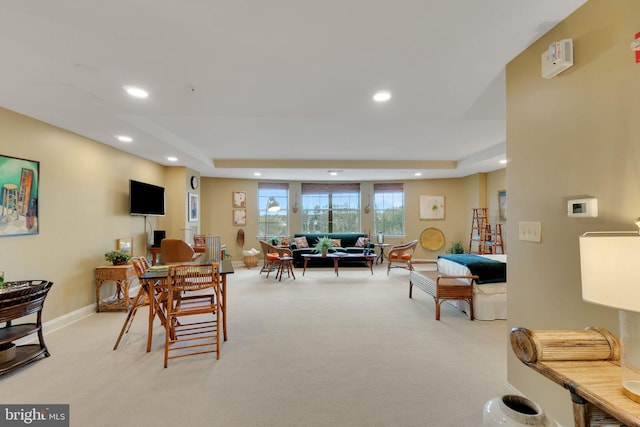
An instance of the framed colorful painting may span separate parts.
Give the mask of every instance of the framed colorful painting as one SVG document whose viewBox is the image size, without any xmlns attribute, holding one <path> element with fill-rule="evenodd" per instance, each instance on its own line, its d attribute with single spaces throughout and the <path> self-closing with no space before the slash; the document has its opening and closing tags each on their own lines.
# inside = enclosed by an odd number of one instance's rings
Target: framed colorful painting
<svg viewBox="0 0 640 427">
<path fill-rule="evenodd" d="M 233 194 L 233 208 L 246 208 L 246 198 L 247 194 L 246 191 L 234 191 Z"/>
<path fill-rule="evenodd" d="M 0 237 L 18 235 L 39 234 L 38 198 L 39 194 L 39 162 L 30 160 L 0 155 Z"/>
<path fill-rule="evenodd" d="M 195 222 L 199 221 L 199 195 L 196 193 L 188 193 L 188 222 Z"/>
<path fill-rule="evenodd" d="M 507 209 L 507 197 L 506 190 L 502 190 L 498 191 L 498 220 L 501 221 L 506 221 Z"/>
<path fill-rule="evenodd" d="M 233 212 L 233 224 L 237 226 L 242 226 L 246 225 L 246 209 L 234 209 Z"/>
</svg>

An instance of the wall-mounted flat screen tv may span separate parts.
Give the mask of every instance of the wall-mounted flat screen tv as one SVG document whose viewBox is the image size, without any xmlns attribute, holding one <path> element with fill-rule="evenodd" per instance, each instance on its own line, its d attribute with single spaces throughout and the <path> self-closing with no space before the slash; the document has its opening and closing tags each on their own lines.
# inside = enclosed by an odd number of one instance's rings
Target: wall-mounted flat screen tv
<svg viewBox="0 0 640 427">
<path fill-rule="evenodd" d="M 161 216 L 165 216 L 165 191 L 164 187 L 154 185 L 133 180 L 130 180 L 130 190 L 129 194 L 130 210 L 130 215 Z"/>
</svg>

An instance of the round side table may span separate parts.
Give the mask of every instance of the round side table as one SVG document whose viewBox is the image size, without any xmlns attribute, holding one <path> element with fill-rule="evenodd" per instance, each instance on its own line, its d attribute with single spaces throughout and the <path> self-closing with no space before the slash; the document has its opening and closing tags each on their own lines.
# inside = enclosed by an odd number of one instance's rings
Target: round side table
<svg viewBox="0 0 640 427">
<path fill-rule="evenodd" d="M 384 252 L 385 248 L 390 246 L 390 244 L 386 243 L 373 243 L 374 247 L 378 247 L 379 249 L 379 253 L 375 261 L 376 265 L 383 262 L 385 258 L 385 256 Z"/>
</svg>

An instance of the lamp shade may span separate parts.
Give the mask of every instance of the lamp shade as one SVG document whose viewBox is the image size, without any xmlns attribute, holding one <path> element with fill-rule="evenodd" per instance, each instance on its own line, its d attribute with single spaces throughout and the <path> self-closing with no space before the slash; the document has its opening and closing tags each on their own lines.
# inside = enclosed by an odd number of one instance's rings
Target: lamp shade
<svg viewBox="0 0 640 427">
<path fill-rule="evenodd" d="M 278 202 L 272 197 L 270 197 L 267 204 L 267 211 L 278 211 L 280 210 L 280 206 Z"/>
<path fill-rule="evenodd" d="M 584 301 L 629 311 L 640 312 L 640 235 L 636 232 L 588 232 L 579 237 L 580 252 L 582 295 Z"/>
</svg>

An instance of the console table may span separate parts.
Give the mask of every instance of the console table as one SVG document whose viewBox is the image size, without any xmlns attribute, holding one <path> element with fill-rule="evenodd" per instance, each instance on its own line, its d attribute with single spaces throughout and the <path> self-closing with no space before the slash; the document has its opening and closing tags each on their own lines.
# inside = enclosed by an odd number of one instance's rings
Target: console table
<svg viewBox="0 0 640 427">
<path fill-rule="evenodd" d="M 40 280 L 28 280 L 30 281 L 5 282 L 5 288 L 0 293 L 0 323 L 6 322 L 5 326 L 0 328 L 0 347 L 6 346 L 21 338 L 37 333 L 39 342 L 35 344 L 18 345 L 4 351 L 15 351 L 15 355 L 0 363 L 0 375 L 7 373 L 17 368 L 34 361 L 42 356 L 47 358 L 49 354 L 44 342 L 41 318 L 44 301 L 53 283 L 48 281 Z M 37 312 L 35 323 L 12 324 L 13 320 L 29 315 Z"/>
<path fill-rule="evenodd" d="M 108 265 L 96 267 L 95 271 L 96 285 L 96 311 L 128 311 L 133 299 L 129 297 L 129 291 L 130 285 L 137 276 L 133 264 L 127 264 L 125 265 Z M 108 298 L 103 299 L 101 296 L 101 288 L 107 282 L 115 282 L 116 286 L 115 294 Z"/>
<path fill-rule="evenodd" d="M 511 347 L 516 355 L 525 365 L 569 390 L 573 407 L 575 427 L 604 426 L 640 426 L 640 405 L 623 395 L 621 380 L 621 371 L 619 361 L 620 349 L 617 339 L 607 330 L 600 328 L 588 328 L 584 330 L 531 330 L 523 328 L 513 328 L 510 334 Z"/>
</svg>

